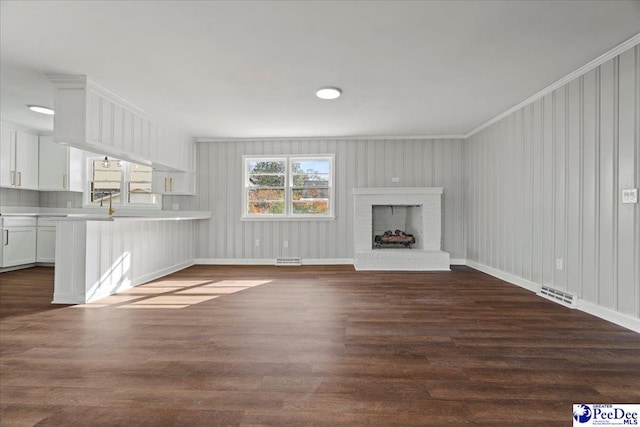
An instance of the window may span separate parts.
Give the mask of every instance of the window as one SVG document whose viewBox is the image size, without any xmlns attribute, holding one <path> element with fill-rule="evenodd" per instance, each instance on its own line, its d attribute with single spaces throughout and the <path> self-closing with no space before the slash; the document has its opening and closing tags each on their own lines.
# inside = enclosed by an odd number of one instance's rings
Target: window
<svg viewBox="0 0 640 427">
<path fill-rule="evenodd" d="M 112 203 L 129 206 L 160 207 L 160 197 L 152 193 L 152 167 L 110 158 L 89 158 L 88 163 L 89 188 L 88 195 L 85 199 L 87 204 L 93 206 L 105 205 L 111 198 Z"/>
<path fill-rule="evenodd" d="M 245 192 L 243 213 L 245 218 L 266 218 L 270 219 L 283 218 L 333 218 L 333 156 L 286 156 L 270 157 L 244 156 L 244 188 Z"/>
</svg>

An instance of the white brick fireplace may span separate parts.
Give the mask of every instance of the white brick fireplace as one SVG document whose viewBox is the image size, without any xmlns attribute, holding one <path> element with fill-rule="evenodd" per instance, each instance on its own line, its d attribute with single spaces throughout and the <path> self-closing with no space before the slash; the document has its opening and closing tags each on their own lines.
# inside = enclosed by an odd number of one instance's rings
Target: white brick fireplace
<svg viewBox="0 0 640 427">
<path fill-rule="evenodd" d="M 450 270 L 449 253 L 441 251 L 442 237 L 442 199 L 443 189 L 439 187 L 427 188 L 353 188 L 354 200 L 354 236 L 355 266 L 356 270 L 402 270 L 407 271 Z M 422 229 L 411 233 L 416 236 L 416 243 L 412 249 L 402 247 L 396 248 L 375 248 L 374 241 L 374 220 L 373 209 L 381 206 L 396 207 L 401 210 L 409 206 L 419 211 L 418 220 L 418 226 Z"/>
</svg>

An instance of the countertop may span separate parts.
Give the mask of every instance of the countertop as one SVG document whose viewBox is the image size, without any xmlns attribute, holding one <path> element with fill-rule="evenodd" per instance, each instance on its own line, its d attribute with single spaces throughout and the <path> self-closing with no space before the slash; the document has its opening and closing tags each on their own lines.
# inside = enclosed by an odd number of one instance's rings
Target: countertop
<svg viewBox="0 0 640 427">
<path fill-rule="evenodd" d="M 45 217 L 65 221 L 104 221 L 125 220 L 148 221 L 179 220 L 199 220 L 212 218 L 211 212 L 203 211 L 174 211 L 142 209 L 119 209 L 110 217 L 105 209 L 83 208 L 70 209 L 64 208 L 17 207 L 3 207 L 0 211 L 0 216 L 6 217 L 25 216 Z"/>
</svg>

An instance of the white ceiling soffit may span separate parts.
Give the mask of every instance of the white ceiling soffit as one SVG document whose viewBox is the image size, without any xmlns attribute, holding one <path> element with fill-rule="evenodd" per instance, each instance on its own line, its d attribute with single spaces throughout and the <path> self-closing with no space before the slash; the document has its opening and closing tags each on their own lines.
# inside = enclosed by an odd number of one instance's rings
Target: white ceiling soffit
<svg viewBox="0 0 640 427">
<path fill-rule="evenodd" d="M 53 105 L 53 89 L 44 74 L 86 75 L 160 119 L 165 119 L 197 136 L 221 139 L 250 138 L 396 136 L 463 136 L 640 32 L 640 1 L 378 1 L 306 2 L 268 1 L 245 2 L 173 1 L 0 1 L 0 119 L 41 131 L 52 131 L 53 119 L 27 111 L 26 104 Z M 331 102 L 315 98 L 315 91 L 322 86 L 338 86 L 344 94 Z"/>
</svg>

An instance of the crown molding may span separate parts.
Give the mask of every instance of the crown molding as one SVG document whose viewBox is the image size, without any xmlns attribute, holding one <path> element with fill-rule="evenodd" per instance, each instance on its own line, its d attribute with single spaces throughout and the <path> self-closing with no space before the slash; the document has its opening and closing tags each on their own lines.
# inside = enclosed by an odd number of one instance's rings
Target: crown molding
<svg viewBox="0 0 640 427">
<path fill-rule="evenodd" d="M 394 135 L 390 136 L 328 136 L 306 137 L 254 137 L 242 138 L 200 137 L 196 137 L 195 142 L 200 143 L 231 142 L 244 142 L 267 141 L 333 141 L 356 140 L 432 140 L 443 139 L 447 140 L 452 139 L 466 139 L 465 135 Z"/>
<path fill-rule="evenodd" d="M 466 139 L 520 109 L 540 99 L 570 82 L 622 53 L 640 43 L 640 32 L 620 44 L 552 84 L 486 122 L 463 136 Z"/>
</svg>

